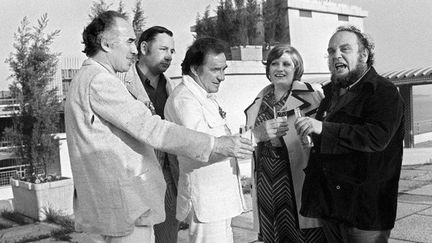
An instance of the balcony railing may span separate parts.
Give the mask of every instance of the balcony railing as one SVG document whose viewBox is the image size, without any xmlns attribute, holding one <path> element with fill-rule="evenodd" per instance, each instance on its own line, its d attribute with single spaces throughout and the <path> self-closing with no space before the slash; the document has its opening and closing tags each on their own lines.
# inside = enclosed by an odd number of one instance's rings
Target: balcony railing
<svg viewBox="0 0 432 243">
<path fill-rule="evenodd" d="M 414 122 L 414 135 L 423 134 L 423 133 L 432 132 L 432 119 L 430 120 L 426 120 L 422 121 Z"/>
</svg>

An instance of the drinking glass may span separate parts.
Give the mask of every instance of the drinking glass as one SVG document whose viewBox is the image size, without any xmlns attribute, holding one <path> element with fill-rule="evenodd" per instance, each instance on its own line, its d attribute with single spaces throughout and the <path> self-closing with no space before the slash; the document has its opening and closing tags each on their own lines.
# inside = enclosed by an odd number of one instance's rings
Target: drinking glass
<svg viewBox="0 0 432 243">
<path fill-rule="evenodd" d="M 309 135 L 305 135 L 307 136 L 302 136 L 300 140 L 301 140 L 303 146 L 308 147 L 313 147 L 314 145 L 312 139 Z M 296 107 L 294 110 L 294 111 L 296 118 L 302 117 L 304 116 L 301 111 L 299 107 Z"/>
</svg>

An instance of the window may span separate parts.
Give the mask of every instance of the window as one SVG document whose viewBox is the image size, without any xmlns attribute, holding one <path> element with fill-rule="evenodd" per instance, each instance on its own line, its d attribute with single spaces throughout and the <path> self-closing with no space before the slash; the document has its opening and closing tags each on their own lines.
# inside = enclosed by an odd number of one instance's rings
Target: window
<svg viewBox="0 0 432 243">
<path fill-rule="evenodd" d="M 301 17 L 305 17 L 312 18 L 312 11 L 308 10 L 299 10 L 299 16 Z"/>
<path fill-rule="evenodd" d="M 340 21 L 344 21 L 348 22 L 349 20 L 349 16 L 348 15 L 338 14 L 338 20 Z"/>
</svg>

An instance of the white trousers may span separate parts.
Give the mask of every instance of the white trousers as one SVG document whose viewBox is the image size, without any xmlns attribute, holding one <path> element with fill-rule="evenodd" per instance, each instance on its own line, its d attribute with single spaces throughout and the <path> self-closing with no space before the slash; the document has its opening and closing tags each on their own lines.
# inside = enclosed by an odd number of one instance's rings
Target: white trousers
<svg viewBox="0 0 432 243">
<path fill-rule="evenodd" d="M 209 222 L 203 223 L 205 222 L 199 222 L 195 216 L 193 208 L 188 216 L 187 220 L 189 224 L 189 242 L 192 243 L 233 243 L 233 234 L 231 224 L 231 218 L 219 221 Z"/>
</svg>

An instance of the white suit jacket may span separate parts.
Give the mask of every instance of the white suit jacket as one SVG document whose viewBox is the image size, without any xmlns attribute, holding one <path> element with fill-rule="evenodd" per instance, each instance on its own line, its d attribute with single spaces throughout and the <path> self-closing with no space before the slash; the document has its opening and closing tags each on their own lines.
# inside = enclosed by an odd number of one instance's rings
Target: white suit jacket
<svg viewBox="0 0 432 243">
<path fill-rule="evenodd" d="M 306 116 L 314 117 L 317 109 L 323 97 L 321 86 L 317 85 L 313 87 L 310 84 L 294 80 L 292 89 L 282 109 L 288 111 L 288 119 L 289 129 L 287 133 L 283 138 L 287 147 L 291 171 L 296 203 L 297 207 L 299 223 L 300 228 L 311 228 L 321 226 L 316 218 L 307 218 L 300 215 L 302 189 L 305 175 L 303 170 L 307 164 L 309 156 L 309 148 L 303 147 L 295 129 L 294 124 L 296 118 L 294 114 L 294 108 L 299 107 Z M 263 98 L 271 89 L 270 85 L 262 90 L 251 105 L 245 110 L 246 116 L 246 122 L 247 126 L 254 127 L 255 121 L 262 103 Z M 252 191 L 254 211 L 254 228 L 258 230 L 258 220 L 256 194 L 256 177 L 254 157 L 253 156 L 252 161 L 253 189 Z"/>
<path fill-rule="evenodd" d="M 86 60 L 72 81 L 65 107 L 65 116 L 67 139 L 70 158 L 76 193 L 74 201 L 75 218 L 77 229 L 99 234 L 117 236 L 126 235 L 132 232 L 135 224 L 144 225 L 152 225 L 163 221 L 165 217 L 164 207 L 165 183 L 160 166 L 154 152 L 155 148 L 164 151 L 194 158 L 198 161 L 208 161 L 214 142 L 214 137 L 182 128 L 177 125 L 161 120 L 159 116 L 153 116 L 150 111 L 142 102 L 133 98 L 127 90 L 125 86 L 110 67 L 99 63 L 90 58 Z"/>
<path fill-rule="evenodd" d="M 245 210 L 245 205 L 239 175 L 239 167 L 236 159 L 231 159 L 211 164 L 202 164 L 195 160 L 181 156 L 178 156 L 180 171 L 178 186 L 177 207 L 177 220 L 184 220 L 193 209 L 197 218 L 201 222 L 209 222 L 231 218 L 240 214 Z M 226 121 L 219 115 L 219 107 L 213 95 L 208 95 L 206 91 L 199 86 L 190 76 L 183 76 L 183 81 L 174 90 L 168 99 L 165 108 L 165 118 L 176 123 L 192 129 L 210 134 L 216 136 L 227 135 Z"/>
</svg>

